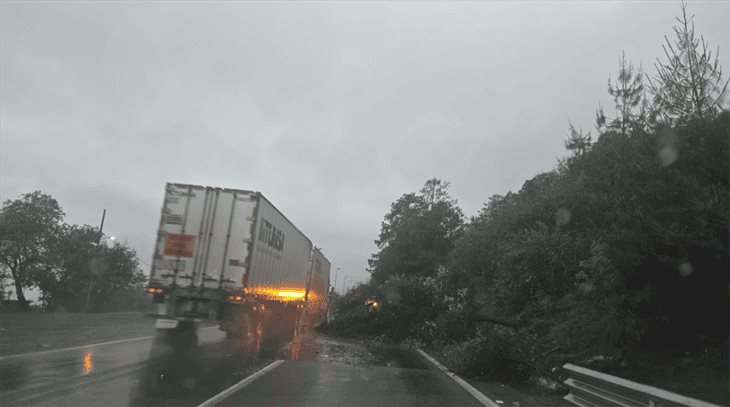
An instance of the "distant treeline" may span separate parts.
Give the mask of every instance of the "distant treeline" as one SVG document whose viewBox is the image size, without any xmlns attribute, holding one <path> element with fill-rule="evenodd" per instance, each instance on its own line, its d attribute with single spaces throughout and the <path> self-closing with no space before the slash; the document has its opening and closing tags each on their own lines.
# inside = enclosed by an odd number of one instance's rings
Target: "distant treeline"
<svg viewBox="0 0 730 407">
<path fill-rule="evenodd" d="M 4 308 L 15 310 L 27 310 L 32 304 L 26 299 L 25 290 L 34 289 L 40 291 L 40 301 L 33 306 L 48 311 L 95 312 L 143 309 L 149 302 L 142 286 L 146 279 L 139 267 L 135 251 L 124 244 L 113 241 L 109 244 L 98 228 L 87 225 L 71 225 L 63 222 L 64 213 L 58 202 L 49 195 L 36 191 L 5 202 L 0 210 L 0 298 L 7 300 L 11 293 L 15 295 L 15 302 L 4 301 Z M 12 288 L 5 291 L 7 284 Z"/>
<path fill-rule="evenodd" d="M 551 370 L 565 361 L 602 360 L 625 361 L 628 352 L 652 349 L 699 355 L 708 348 L 718 349 L 727 358 L 730 263 L 728 229 L 730 210 L 730 114 L 727 110 L 727 84 L 705 41 L 695 35 L 693 25 L 683 5 L 674 43 L 667 43 L 667 60 L 657 60 L 657 73 L 650 77 L 621 57 L 618 74 L 609 79 L 608 89 L 614 103 L 613 116 L 599 108 L 596 117 L 597 139 L 571 125 L 565 144 L 568 153 L 553 170 L 529 179 L 518 192 L 492 196 L 477 215 L 467 221 L 447 190 L 448 182 L 430 179 L 419 193 L 407 193 L 393 203 L 382 224 L 376 252 L 370 260 L 371 281 L 354 288 L 335 303 L 335 317 L 328 328 L 343 334 L 379 337 L 390 341 L 411 342 L 441 350 L 443 358 L 460 372 L 504 381 L 523 381 Z"/>
</svg>

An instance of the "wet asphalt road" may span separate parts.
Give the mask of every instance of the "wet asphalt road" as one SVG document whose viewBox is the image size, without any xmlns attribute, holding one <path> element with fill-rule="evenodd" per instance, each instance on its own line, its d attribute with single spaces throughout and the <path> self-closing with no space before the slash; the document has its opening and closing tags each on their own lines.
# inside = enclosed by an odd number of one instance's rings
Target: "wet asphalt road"
<svg viewBox="0 0 730 407">
<path fill-rule="evenodd" d="M 0 399 L 3 405 L 70 406 L 196 406 L 260 369 L 273 360 L 245 352 L 244 345 L 228 339 L 216 327 L 198 330 L 199 346 L 183 354 L 157 351 L 151 339 L 128 341 L 20 356 L 0 358 Z M 391 347 L 367 345 L 308 333 L 299 336 L 279 351 L 277 357 L 284 359 L 282 363 L 244 388 L 227 397 L 219 405 L 228 406 L 481 406 L 475 399 L 457 384 L 414 351 Z"/>
<path fill-rule="evenodd" d="M 305 335 L 295 339 L 286 356 L 286 361 L 249 385 L 225 399 L 219 406 L 447 406 L 483 406 L 455 382 L 413 351 L 392 347 L 369 347 L 356 343 L 339 341 L 329 338 Z"/>
<path fill-rule="evenodd" d="M 131 396 L 138 392 L 135 388 L 143 374 L 154 364 L 152 360 L 156 355 L 156 363 L 166 363 L 165 359 L 174 357 L 173 353 L 153 355 L 153 339 L 149 337 L 141 339 L 113 341 L 100 344 L 26 354 L 0 357 L 0 397 L 5 405 L 51 405 L 55 406 L 96 405 L 131 405 Z M 214 346 L 225 344 L 225 335 L 215 327 L 198 329 L 200 349 L 207 350 Z"/>
</svg>

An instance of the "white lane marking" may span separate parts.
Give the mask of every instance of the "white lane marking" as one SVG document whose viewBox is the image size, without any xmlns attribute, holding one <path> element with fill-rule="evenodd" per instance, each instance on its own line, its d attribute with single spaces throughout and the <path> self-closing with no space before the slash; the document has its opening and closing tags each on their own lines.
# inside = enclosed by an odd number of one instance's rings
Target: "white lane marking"
<svg viewBox="0 0 730 407">
<path fill-rule="evenodd" d="M 17 358 L 28 357 L 32 357 L 56 353 L 84 349 L 91 347 L 97 347 L 117 344 L 129 342 L 148 340 L 156 337 L 154 336 L 148 336 L 123 339 L 99 343 L 75 346 L 73 347 L 63 348 L 41 351 L 23 353 L 0 356 L 0 361 Z M 199 331 L 215 329 L 219 327 L 207 327 L 205 328 L 200 328 Z"/>
<path fill-rule="evenodd" d="M 421 355 L 432 363 L 448 376 L 458 383 L 463 388 L 479 401 L 483 405 L 489 407 L 501 407 L 500 405 L 486 396 L 457 375 L 451 372 L 432 357 L 420 349 L 416 349 Z"/>
<path fill-rule="evenodd" d="M 284 360 L 276 360 L 268 365 L 249 376 L 237 383 L 211 398 L 199 405 L 198 407 L 211 407 L 216 405 L 237 391 L 243 388 L 271 370 L 272 370 L 284 362 Z"/>
</svg>

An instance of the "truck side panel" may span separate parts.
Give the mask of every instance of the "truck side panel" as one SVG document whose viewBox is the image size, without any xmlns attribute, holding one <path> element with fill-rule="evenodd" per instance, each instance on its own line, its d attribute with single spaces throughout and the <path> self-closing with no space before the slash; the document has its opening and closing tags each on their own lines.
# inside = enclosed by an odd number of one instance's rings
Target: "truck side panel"
<svg viewBox="0 0 730 407">
<path fill-rule="evenodd" d="M 308 274 L 310 254 L 312 247 L 311 241 L 300 231 L 260 193 L 259 195 L 255 231 L 248 282 L 248 292 L 258 296 L 274 299 L 287 300 L 304 300 Z"/>
<path fill-rule="evenodd" d="M 327 306 L 330 274 L 331 264 L 327 258 L 323 255 L 319 248 L 315 248 L 312 252 L 312 260 L 311 265 L 312 269 L 311 274 L 310 288 L 307 296 L 308 310 L 312 316 L 312 321 L 315 325 L 324 319 Z"/>
</svg>

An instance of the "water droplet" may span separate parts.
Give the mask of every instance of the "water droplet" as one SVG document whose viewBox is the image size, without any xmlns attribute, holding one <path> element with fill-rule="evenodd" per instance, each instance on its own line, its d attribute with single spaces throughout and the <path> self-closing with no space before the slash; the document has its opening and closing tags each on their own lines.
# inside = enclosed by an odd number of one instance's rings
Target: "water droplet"
<svg viewBox="0 0 730 407">
<path fill-rule="evenodd" d="M 564 225 L 568 223 L 570 221 L 571 217 L 571 211 L 566 208 L 562 208 L 561 206 L 556 212 L 554 217 L 557 225 Z"/>
<path fill-rule="evenodd" d="M 681 263 L 678 268 L 680 276 L 685 277 L 689 276 L 693 272 L 693 268 L 690 262 L 686 261 L 686 262 Z"/>
<path fill-rule="evenodd" d="M 658 157 L 660 164 L 664 167 L 668 166 L 672 164 L 676 161 L 678 157 L 678 153 L 675 147 L 669 145 L 662 148 L 658 153 Z"/>
</svg>

